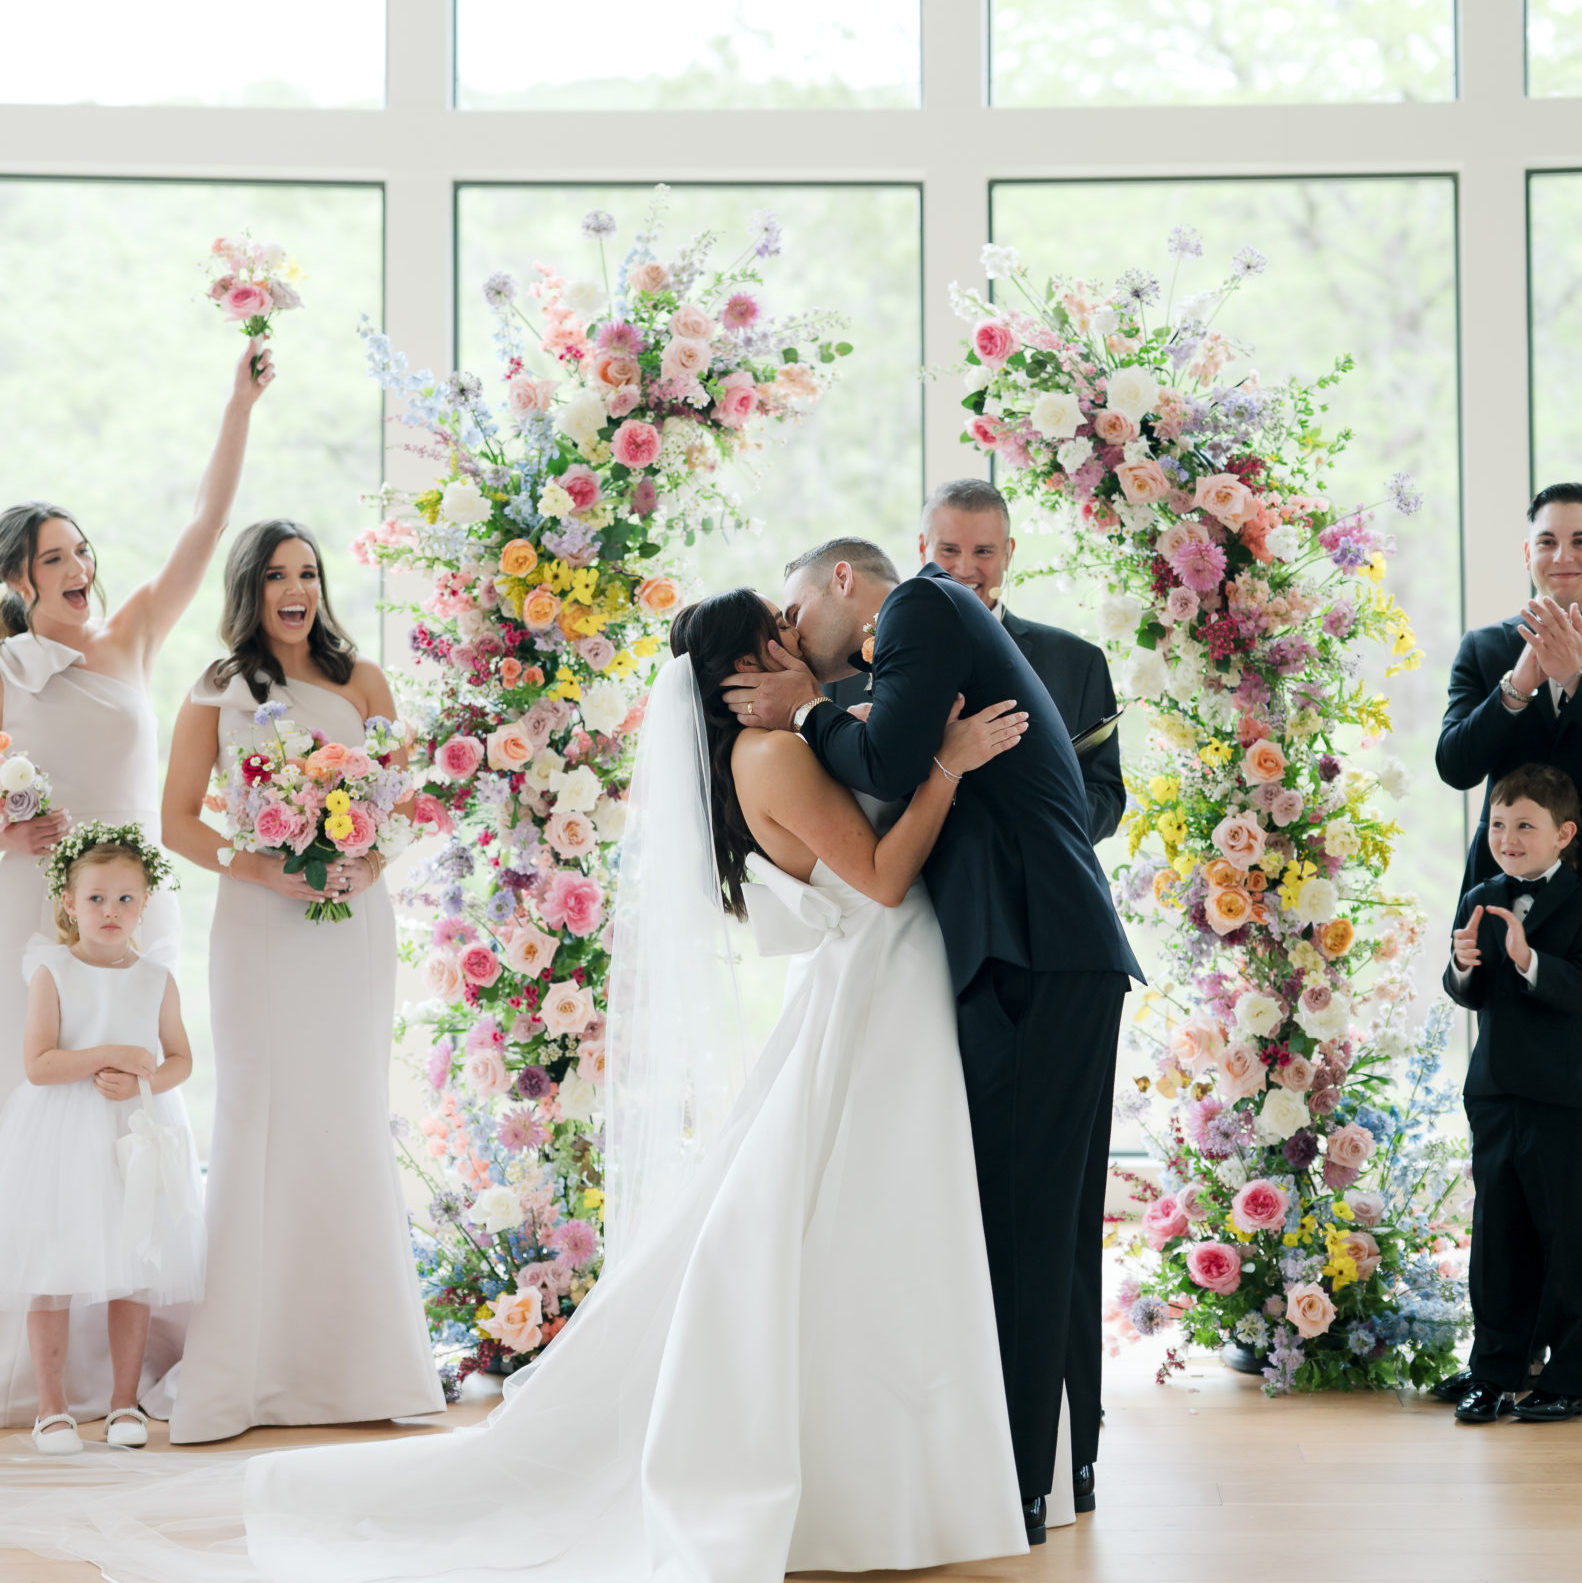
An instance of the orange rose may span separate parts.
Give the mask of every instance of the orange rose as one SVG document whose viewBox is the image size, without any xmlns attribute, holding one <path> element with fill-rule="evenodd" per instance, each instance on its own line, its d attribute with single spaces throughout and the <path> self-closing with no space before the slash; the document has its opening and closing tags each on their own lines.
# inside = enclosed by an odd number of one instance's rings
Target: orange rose
<svg viewBox="0 0 1582 1583">
<path fill-rule="evenodd" d="M 549 588 L 540 586 L 529 595 L 523 606 L 522 619 L 532 630 L 543 631 L 553 625 L 560 610 L 560 600 Z"/>
<path fill-rule="evenodd" d="M 4 752 L 8 750 L 12 744 L 12 740 L 8 733 L 0 731 L 0 752 Z"/>
<path fill-rule="evenodd" d="M 304 772 L 314 780 L 328 781 L 337 778 L 342 771 L 349 756 L 349 749 L 342 744 L 330 742 L 314 750 L 303 762 Z"/>
<path fill-rule="evenodd" d="M 1278 745 L 1269 739 L 1260 739 L 1252 744 L 1244 753 L 1243 768 L 1248 778 L 1256 782 L 1267 783 L 1280 780 L 1284 775 L 1287 765 L 1285 755 Z"/>
<path fill-rule="evenodd" d="M 664 576 L 648 578 L 636 590 L 636 602 L 651 615 L 664 615 L 680 603 L 681 595 L 680 589 L 674 579 Z"/>
<path fill-rule="evenodd" d="M 1243 885 L 1244 877 L 1238 869 L 1225 858 L 1213 860 L 1205 869 L 1205 880 L 1211 888 L 1222 888 Z"/>
<path fill-rule="evenodd" d="M 519 538 L 511 541 L 501 550 L 501 571 L 508 576 L 526 576 L 534 570 L 539 558 L 536 549 L 529 541 Z"/>
<path fill-rule="evenodd" d="M 1252 904 L 1246 893 L 1238 888 L 1227 887 L 1211 889 L 1205 901 L 1205 912 L 1208 922 L 1217 935 L 1224 936 L 1243 926 L 1251 918 Z"/>
<path fill-rule="evenodd" d="M 1238 527 L 1259 510 L 1259 504 L 1248 488 L 1234 474 L 1218 474 L 1200 478 L 1196 482 L 1194 504 L 1230 527 Z"/>
<path fill-rule="evenodd" d="M 1355 936 L 1354 925 L 1347 919 L 1337 918 L 1322 926 L 1316 933 L 1316 943 L 1320 951 L 1328 958 L 1335 959 L 1345 954 L 1352 946 Z"/>
<path fill-rule="evenodd" d="M 1174 893 L 1179 883 L 1179 878 L 1172 869 L 1160 869 L 1154 876 L 1153 887 L 1156 902 L 1162 906 L 1179 907 L 1180 903 Z"/>
<path fill-rule="evenodd" d="M 523 668 L 521 661 L 513 656 L 509 656 L 501 660 L 500 670 L 502 683 L 507 687 L 513 688 L 517 686 L 522 678 Z"/>
<path fill-rule="evenodd" d="M 562 606 L 557 619 L 558 628 L 564 636 L 573 640 L 582 635 L 575 624 L 589 613 L 590 607 L 580 603 L 569 601 Z"/>
<path fill-rule="evenodd" d="M 876 638 L 870 634 L 864 641 L 861 647 L 861 656 L 865 664 L 872 665 L 876 646 Z"/>
<path fill-rule="evenodd" d="M 542 667 L 535 665 L 527 667 L 522 677 L 528 685 L 535 686 L 543 685 L 545 678 Z"/>
<path fill-rule="evenodd" d="M 1268 881 L 1267 877 L 1261 870 L 1253 869 L 1246 876 L 1246 884 L 1249 891 L 1255 895 L 1263 893 L 1267 887 Z"/>
</svg>

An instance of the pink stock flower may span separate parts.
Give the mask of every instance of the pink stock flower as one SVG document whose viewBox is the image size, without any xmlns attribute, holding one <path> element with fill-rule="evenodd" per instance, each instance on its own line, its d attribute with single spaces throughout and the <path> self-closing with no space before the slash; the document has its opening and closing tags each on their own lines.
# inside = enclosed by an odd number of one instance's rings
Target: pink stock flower
<svg viewBox="0 0 1582 1583">
<path fill-rule="evenodd" d="M 578 938 L 586 938 L 597 931 L 604 915 L 604 899 L 602 889 L 594 880 L 572 871 L 558 870 L 551 875 L 538 904 L 540 913 L 551 929 L 564 928 Z"/>
<path fill-rule="evenodd" d="M 1155 1252 L 1161 1252 L 1168 1242 L 1185 1234 L 1189 1225 L 1188 1218 L 1174 1195 L 1165 1195 L 1149 1204 L 1142 1215 L 1142 1227 L 1144 1238 Z"/>
<path fill-rule="evenodd" d="M 1241 1257 L 1238 1250 L 1220 1242 L 1204 1242 L 1196 1245 L 1189 1251 L 1186 1262 L 1188 1276 L 1195 1284 L 1219 1295 L 1229 1296 L 1238 1290 L 1241 1278 Z"/>
<path fill-rule="evenodd" d="M 1290 1195 L 1265 1179 L 1257 1178 L 1245 1184 L 1236 1194 L 1232 1202 L 1231 1216 L 1238 1229 L 1246 1234 L 1283 1228 Z"/>
<path fill-rule="evenodd" d="M 452 737 L 440 746 L 435 756 L 435 770 L 444 778 L 458 782 L 469 778 L 483 762 L 485 755 L 484 745 L 477 737 L 462 735 Z"/>
<path fill-rule="evenodd" d="M 612 451 L 616 462 L 634 470 L 648 467 L 657 459 L 660 447 L 659 432 L 650 424 L 628 418 L 616 431 L 612 440 Z"/>
</svg>

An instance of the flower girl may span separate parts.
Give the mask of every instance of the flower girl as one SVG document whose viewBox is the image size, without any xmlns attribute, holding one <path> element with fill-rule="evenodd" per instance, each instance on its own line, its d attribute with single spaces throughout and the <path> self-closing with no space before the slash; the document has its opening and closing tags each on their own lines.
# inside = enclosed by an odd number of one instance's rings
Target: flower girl
<svg viewBox="0 0 1582 1583">
<path fill-rule="evenodd" d="M 23 956 L 28 995 L 23 1041 L 26 1078 L 0 1111 L 0 1307 L 27 1308 L 28 1338 L 40 1405 L 32 1440 L 43 1455 L 71 1454 L 83 1448 L 62 1389 L 71 1305 L 108 1303 L 108 1343 L 115 1378 L 105 1437 L 112 1446 L 137 1447 L 147 1443 L 146 1417 L 136 1405 L 151 1308 L 197 1299 L 202 1288 L 203 1226 L 196 1154 L 184 1106 L 174 1089 L 190 1075 L 192 1062 L 175 983 L 166 968 L 138 954 L 132 941 L 151 892 L 170 879 L 169 861 L 136 824 L 112 826 L 96 822 L 76 827 L 54 847 L 46 869 L 60 943 L 36 937 Z"/>
</svg>

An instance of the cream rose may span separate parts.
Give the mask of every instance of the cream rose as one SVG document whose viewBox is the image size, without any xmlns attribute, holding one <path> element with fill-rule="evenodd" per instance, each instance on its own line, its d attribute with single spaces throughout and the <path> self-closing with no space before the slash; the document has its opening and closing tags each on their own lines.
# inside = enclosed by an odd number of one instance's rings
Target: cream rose
<svg viewBox="0 0 1582 1583">
<path fill-rule="evenodd" d="M 1233 474 L 1219 474 L 1197 479 L 1193 503 L 1228 526 L 1238 527 L 1257 512 L 1258 504 L 1246 486 Z"/>
<path fill-rule="evenodd" d="M 1082 414 L 1077 398 L 1068 392 L 1045 392 L 1034 405 L 1029 419 L 1034 429 L 1046 439 L 1065 440 L 1073 437 L 1082 421 Z"/>
<path fill-rule="evenodd" d="M 1263 1091 L 1266 1085 L 1267 1070 L 1254 1047 L 1246 1044 L 1233 1045 L 1219 1060 L 1220 1079 L 1217 1086 L 1222 1094 L 1233 1103 L 1237 1100 L 1252 1097 Z"/>
<path fill-rule="evenodd" d="M 673 336 L 680 339 L 707 341 L 714 334 L 715 324 L 706 311 L 694 304 L 684 303 L 672 314 L 669 327 Z"/>
<path fill-rule="evenodd" d="M 1310 1122 L 1307 1106 L 1301 1096 L 1288 1089 L 1277 1087 L 1267 1091 L 1255 1123 L 1255 1134 L 1264 1144 L 1283 1143 Z"/>
<path fill-rule="evenodd" d="M 1241 996 L 1236 1005 L 1235 1018 L 1238 1028 L 1251 1037 L 1258 1038 L 1266 1037 L 1273 1033 L 1283 1020 L 1281 1004 L 1273 998 L 1259 991 L 1249 991 Z"/>
<path fill-rule="evenodd" d="M 1321 1286 L 1315 1283 L 1299 1283 L 1287 1289 L 1286 1316 L 1304 1339 L 1312 1339 L 1327 1332 L 1336 1317 L 1335 1305 Z"/>
<path fill-rule="evenodd" d="M 1159 397 L 1159 385 L 1153 374 L 1141 366 L 1133 365 L 1118 370 L 1109 376 L 1106 387 L 1106 405 L 1112 411 L 1139 422 L 1155 405 Z"/>
</svg>

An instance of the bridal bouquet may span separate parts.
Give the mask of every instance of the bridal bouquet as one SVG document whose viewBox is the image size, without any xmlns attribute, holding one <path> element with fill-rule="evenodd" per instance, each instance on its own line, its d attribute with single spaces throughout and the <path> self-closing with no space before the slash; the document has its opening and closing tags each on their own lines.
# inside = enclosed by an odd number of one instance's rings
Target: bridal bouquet
<svg viewBox="0 0 1582 1583">
<path fill-rule="evenodd" d="M 1213 325 L 1226 299 L 1266 267 L 1260 253 L 1244 248 L 1216 288 L 1175 306 L 1176 272 L 1203 251 L 1194 231 L 1176 229 L 1170 290 L 1138 268 L 1107 289 L 1074 278 L 1035 283 L 1010 247 L 986 247 L 983 262 L 1010 302 L 957 292 L 957 310 L 973 324 L 965 363 L 967 439 L 1001 463 L 1007 490 L 1060 517 L 1061 568 L 1103 591 L 1098 615 L 1124 693 L 1143 704 L 1150 734 L 1129 752 L 1128 861 L 1117 874 L 1117 902 L 1126 918 L 1169 927 L 1169 977 L 1146 995 L 1137 1031 L 1155 1057 L 1131 1109 L 1150 1117 L 1163 1183 L 1138 1183 L 1141 1269 L 1123 1289 L 1129 1326 L 1146 1335 L 1177 1323 L 1202 1344 L 1239 1344 L 1261 1358 L 1270 1390 L 1427 1382 L 1448 1370 L 1465 1315 L 1448 1216 L 1462 1162 L 1430 1125 L 1450 1101 L 1436 1074 L 1449 1016 L 1411 1027 L 1409 965 L 1422 940 L 1421 914 L 1383 886 L 1399 826 L 1384 800 L 1403 797 L 1409 778 L 1393 757 L 1366 768 L 1390 730 L 1389 699 L 1358 676 L 1360 643 L 1383 646 L 1387 678 L 1420 663 L 1409 620 L 1383 585 L 1394 543 L 1369 509 L 1332 500 L 1325 472 L 1348 438 L 1321 434 L 1322 393 L 1351 366 L 1347 358 L 1318 381 L 1268 388 L 1234 369 L 1242 350 Z M 1422 504 L 1409 479 L 1397 474 L 1384 493 L 1402 516 Z"/>
<path fill-rule="evenodd" d="M 25 754 L 12 750 L 12 738 L 6 733 L 0 731 L 0 829 L 30 820 L 51 810 L 51 781 Z"/>
<path fill-rule="evenodd" d="M 364 326 L 371 366 L 443 470 L 415 499 L 385 494 L 383 520 L 353 547 L 363 559 L 424 577 L 429 592 L 411 612 L 424 692 L 403 709 L 418 722 L 416 822 L 440 843 L 404 898 L 415 912 L 406 946 L 432 997 L 410 1019 L 423 1029 L 435 1109 L 403 1151 L 432 1196 L 418 1256 L 432 1327 L 462 1368 L 514 1369 L 538 1353 L 587 1292 L 599 1268 L 604 1094 L 603 988 L 609 962 L 607 920 L 633 746 L 664 627 L 684 598 L 662 558 L 667 546 L 743 522 L 732 475 L 761 454 L 765 438 L 815 406 L 850 347 L 827 312 L 771 317 L 763 272 L 783 244 L 774 216 L 758 214 L 733 260 L 712 262 L 718 239 L 708 232 L 672 249 L 661 238 L 667 195 L 662 187 L 630 244 L 615 254 L 616 219 L 597 209 L 584 217 L 578 269 L 536 264 L 525 280 L 499 272 L 484 282 L 500 364 L 496 400 L 474 373 L 412 373 L 385 337 Z"/>
<path fill-rule="evenodd" d="M 235 848 L 284 856 L 286 873 L 301 873 L 315 890 L 325 888 L 328 864 L 342 857 L 357 857 L 375 849 L 389 859 L 410 841 L 411 821 L 394 809 L 411 794 L 411 776 L 391 763 L 402 742 L 394 723 L 375 716 L 366 722 L 366 739 L 356 747 L 333 742 L 286 719 L 286 704 L 272 701 L 257 709 L 255 723 L 271 728 L 274 741 L 263 749 L 236 748 L 236 760 L 222 790 Z M 340 921 L 352 915 L 346 902 L 328 898 L 310 903 L 305 914 L 310 921 Z"/>
<path fill-rule="evenodd" d="M 269 337 L 274 315 L 303 306 L 295 284 L 303 277 L 300 265 L 279 243 L 255 243 L 246 231 L 237 238 L 221 237 L 212 242 L 207 268 L 210 279 L 208 294 L 230 321 L 239 322 L 243 334 L 249 337 Z M 252 371 L 256 376 L 258 359 L 254 358 Z"/>
</svg>

